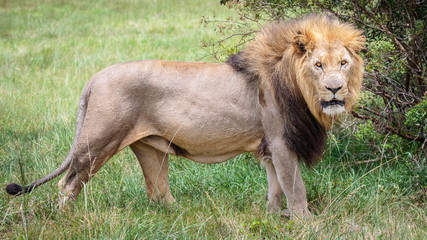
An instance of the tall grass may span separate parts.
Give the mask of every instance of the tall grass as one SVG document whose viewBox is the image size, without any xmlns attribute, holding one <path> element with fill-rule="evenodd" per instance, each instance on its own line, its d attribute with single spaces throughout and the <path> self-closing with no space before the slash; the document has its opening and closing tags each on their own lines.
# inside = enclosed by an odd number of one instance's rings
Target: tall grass
<svg viewBox="0 0 427 240">
<path fill-rule="evenodd" d="M 265 213 L 267 187 L 265 171 L 248 153 L 226 163 L 213 165 L 203 165 L 175 157 L 170 161 L 169 180 L 177 204 L 165 205 L 151 202 L 146 196 L 142 172 L 133 154 L 127 148 L 109 161 L 86 186 L 72 210 L 59 211 L 56 181 L 52 181 L 28 195 L 15 198 L 0 192 L 0 239 L 162 239 L 166 238 L 191 239 L 275 238 L 286 239 L 422 239 L 426 237 L 425 184 L 425 166 L 418 167 L 402 158 L 406 146 L 389 155 L 387 140 L 383 138 L 378 145 L 366 144 L 366 134 L 358 134 L 366 130 L 350 126 L 331 135 L 330 149 L 325 155 L 325 160 L 310 171 L 303 167 L 302 172 L 306 184 L 310 207 L 315 216 L 307 219 L 292 219 Z M 218 33 L 199 24 L 203 15 L 222 17 L 233 16 L 232 11 L 218 5 L 219 1 L 164 1 L 100 0 L 94 1 L 16 0 L 0 2 L 0 169 L 0 185 L 3 189 L 8 182 L 28 183 L 45 175 L 56 168 L 64 159 L 71 145 L 79 96 L 84 85 L 91 76 L 101 69 L 114 63 L 147 58 L 191 61 L 195 60 L 214 61 L 201 46 L 201 42 L 218 39 Z"/>
</svg>

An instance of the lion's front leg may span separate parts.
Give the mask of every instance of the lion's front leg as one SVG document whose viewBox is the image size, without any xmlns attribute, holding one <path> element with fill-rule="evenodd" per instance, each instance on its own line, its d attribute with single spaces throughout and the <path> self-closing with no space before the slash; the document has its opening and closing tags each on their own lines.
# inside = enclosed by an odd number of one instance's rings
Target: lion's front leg
<svg viewBox="0 0 427 240">
<path fill-rule="evenodd" d="M 277 141 L 276 143 L 272 142 L 270 146 L 272 153 L 272 164 L 271 164 L 274 169 L 279 183 L 282 189 L 285 194 L 287 201 L 287 207 L 292 215 L 302 216 L 306 216 L 310 215 L 306 195 L 306 191 L 300 172 L 298 161 L 296 154 L 288 150 L 285 144 L 281 141 Z M 274 203 L 274 199 L 270 200 L 269 198 L 269 202 Z M 274 173 L 273 170 L 270 170 L 271 173 Z M 268 178 L 274 178 L 272 176 Z"/>
<path fill-rule="evenodd" d="M 280 212 L 282 204 L 282 201 L 283 191 L 277 177 L 276 171 L 271 159 L 268 159 L 263 161 L 263 165 L 265 165 L 267 173 L 268 187 L 268 196 L 267 209 L 269 213 Z"/>
</svg>

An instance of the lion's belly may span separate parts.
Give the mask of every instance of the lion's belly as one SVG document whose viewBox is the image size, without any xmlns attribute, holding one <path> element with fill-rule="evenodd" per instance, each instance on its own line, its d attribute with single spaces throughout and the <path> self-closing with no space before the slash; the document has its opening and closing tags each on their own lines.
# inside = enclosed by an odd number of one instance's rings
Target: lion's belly
<svg viewBox="0 0 427 240">
<path fill-rule="evenodd" d="M 171 140 L 172 142 L 187 152 L 184 156 L 198 162 L 207 163 L 223 162 L 233 157 L 245 152 L 252 152 L 256 151 L 258 146 L 261 142 L 262 136 L 254 134 L 250 136 L 244 136 L 243 134 L 230 137 L 225 135 L 217 137 L 207 138 L 201 133 L 194 138 L 184 138 Z"/>
<path fill-rule="evenodd" d="M 228 142 L 230 141 L 213 140 L 209 142 L 197 141 L 199 142 L 194 142 L 189 139 L 172 139 L 172 141 L 159 136 L 150 136 L 139 140 L 140 141 L 157 149 L 165 153 L 176 155 L 183 156 L 199 163 L 218 163 L 223 162 L 244 152 L 255 152 L 262 139 L 260 138 L 243 138 L 235 139 L 236 141 Z"/>
</svg>

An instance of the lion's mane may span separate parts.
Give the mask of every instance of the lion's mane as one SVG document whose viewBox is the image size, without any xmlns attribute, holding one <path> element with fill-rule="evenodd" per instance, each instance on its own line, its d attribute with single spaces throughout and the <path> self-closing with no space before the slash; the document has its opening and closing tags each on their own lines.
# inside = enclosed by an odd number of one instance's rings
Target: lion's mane
<svg viewBox="0 0 427 240">
<path fill-rule="evenodd" d="M 365 38 L 362 33 L 350 24 L 343 23 L 334 17 L 324 14 L 314 14 L 288 22 L 274 23 L 263 28 L 254 41 L 237 54 L 229 58 L 227 62 L 236 70 L 244 73 L 250 82 L 256 82 L 259 89 L 259 100 L 262 106 L 264 103 L 264 94 L 273 94 L 280 112 L 283 116 L 284 122 L 284 138 L 289 148 L 309 166 L 317 162 L 322 156 L 327 136 L 326 131 L 332 124 L 333 119 L 322 112 L 317 90 L 309 85 L 310 78 L 305 69 L 303 64 L 317 44 L 332 44 L 338 41 L 348 50 L 355 64 L 349 75 L 348 86 L 349 94 L 345 103 L 345 108 L 348 112 L 355 103 L 360 92 L 363 72 L 363 60 L 357 55 L 365 46 Z"/>
</svg>

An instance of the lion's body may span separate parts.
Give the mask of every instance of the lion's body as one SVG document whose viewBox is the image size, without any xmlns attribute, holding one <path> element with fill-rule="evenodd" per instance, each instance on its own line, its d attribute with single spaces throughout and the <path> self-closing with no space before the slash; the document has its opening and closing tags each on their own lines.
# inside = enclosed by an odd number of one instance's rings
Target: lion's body
<svg viewBox="0 0 427 240">
<path fill-rule="evenodd" d="M 173 202 L 168 183 L 168 154 L 180 155 L 201 163 L 217 163 L 225 161 L 243 152 L 255 152 L 266 167 L 268 179 L 268 208 L 272 211 L 280 210 L 283 192 L 287 198 L 287 206 L 293 213 L 308 214 L 305 188 L 299 171 L 298 158 L 310 165 L 319 160 L 324 149 L 326 133 L 336 115 L 351 109 L 360 91 L 364 63 L 357 54 L 364 46 L 364 37 L 354 27 L 324 15 L 313 15 L 288 23 L 277 23 L 266 27 L 250 45 L 223 64 L 178 62 L 150 60 L 118 64 L 102 70 L 91 79 L 83 91 L 79 106 L 75 138 L 69 154 L 63 164 L 46 177 L 24 188 L 15 184 L 8 185 L 7 190 L 11 195 L 29 191 L 68 170 L 59 185 L 69 199 L 74 199 L 80 192 L 83 185 L 116 153 L 129 145 L 142 167 L 146 183 L 148 196 L 152 199 Z"/>
<path fill-rule="evenodd" d="M 90 99 L 87 111 L 99 125 L 99 119 L 104 119 L 104 126 L 112 133 L 119 134 L 125 127 L 129 126 L 129 131 L 119 145 L 119 150 L 139 140 L 163 152 L 175 153 L 173 147 L 169 146 L 169 141 L 186 152 L 179 154 L 198 162 L 205 163 L 216 163 L 225 161 L 241 153 L 255 151 L 260 143 L 263 136 L 260 120 L 256 111 L 257 101 L 257 95 L 256 88 L 250 86 L 242 74 L 234 71 L 230 65 L 226 64 L 177 62 L 149 60 L 118 64 L 105 69 L 96 75 L 88 85 L 91 89 Z M 100 129 L 90 128 L 88 135 L 95 135 Z M 126 122 L 125 126 L 116 122 Z"/>
</svg>

